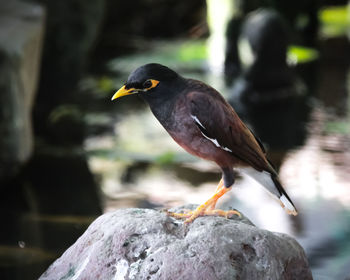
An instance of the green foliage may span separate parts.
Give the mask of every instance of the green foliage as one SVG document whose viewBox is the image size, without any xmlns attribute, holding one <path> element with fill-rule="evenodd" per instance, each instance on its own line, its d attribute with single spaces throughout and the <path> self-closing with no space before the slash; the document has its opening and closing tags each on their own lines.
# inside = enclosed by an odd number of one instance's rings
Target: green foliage
<svg viewBox="0 0 350 280">
<path fill-rule="evenodd" d="M 178 50 L 176 55 L 179 60 L 179 61 L 186 62 L 195 61 L 200 60 L 198 61 L 205 60 L 207 57 L 207 50 L 206 45 L 204 42 L 200 41 L 193 41 L 193 42 L 182 44 Z"/>
<path fill-rule="evenodd" d="M 111 96 L 115 91 L 118 88 L 122 85 L 122 81 L 120 81 L 114 77 L 107 76 L 103 75 L 105 76 L 89 76 L 85 77 L 80 81 L 79 86 L 81 91 L 86 91 L 92 96 L 94 96 L 94 98 L 104 98 Z"/>
<path fill-rule="evenodd" d="M 175 162 L 175 158 L 176 156 L 174 152 L 169 151 L 162 154 L 155 158 L 155 162 L 158 164 L 162 165 L 171 164 Z"/>
<path fill-rule="evenodd" d="M 78 106 L 70 104 L 67 104 L 56 107 L 53 111 L 52 111 L 49 117 L 49 121 L 52 123 L 55 123 L 61 120 L 62 119 L 67 119 L 65 118 L 80 120 L 78 119 L 82 119 L 83 115 L 81 111 L 78 107 Z"/>
<path fill-rule="evenodd" d="M 97 86 L 100 91 L 105 92 L 110 92 L 114 90 L 115 89 L 115 85 L 114 81 L 110 78 L 106 76 L 101 76 L 97 81 Z"/>
<path fill-rule="evenodd" d="M 350 20 L 349 11 L 347 6 L 333 6 L 329 7 L 325 7 L 319 11 L 319 19 L 321 23 L 321 35 L 326 38 L 330 37 L 345 36 L 348 31 L 350 27 Z"/>
<path fill-rule="evenodd" d="M 346 121 L 330 121 L 325 123 L 324 132 L 326 132 L 328 134 L 337 134 L 348 135 L 350 131 L 350 123 Z"/>
<path fill-rule="evenodd" d="M 302 46 L 290 45 L 288 48 L 287 56 L 287 60 L 289 64 L 295 65 L 296 64 L 307 63 L 313 61 L 317 59 L 319 55 L 318 51 L 312 48 L 310 48 Z"/>
</svg>

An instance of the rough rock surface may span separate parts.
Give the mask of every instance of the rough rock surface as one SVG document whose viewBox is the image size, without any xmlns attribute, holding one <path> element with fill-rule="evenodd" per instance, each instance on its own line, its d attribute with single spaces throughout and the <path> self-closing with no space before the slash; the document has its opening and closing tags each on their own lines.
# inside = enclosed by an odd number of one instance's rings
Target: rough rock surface
<svg viewBox="0 0 350 280">
<path fill-rule="evenodd" d="M 57 260 L 53 263 L 40 279 L 165 279 L 261 279 L 312 279 L 312 277 L 304 251 L 294 239 L 284 234 L 274 233 L 257 228 L 244 218 L 200 217 L 191 224 L 187 226 L 159 211 L 147 209 L 123 209 L 100 216 L 77 241 Z"/>
<path fill-rule="evenodd" d="M 0 139 L 0 178 L 4 176 L 10 176 L 19 165 L 28 159 L 31 154 L 33 143 L 31 119 L 31 111 L 35 95 L 37 82 L 39 74 L 40 56 L 44 30 L 44 24 L 45 16 L 44 9 L 40 6 L 35 4 L 16 1 L 0 1 L 0 113 L 0 133 L 2 136 Z"/>
</svg>

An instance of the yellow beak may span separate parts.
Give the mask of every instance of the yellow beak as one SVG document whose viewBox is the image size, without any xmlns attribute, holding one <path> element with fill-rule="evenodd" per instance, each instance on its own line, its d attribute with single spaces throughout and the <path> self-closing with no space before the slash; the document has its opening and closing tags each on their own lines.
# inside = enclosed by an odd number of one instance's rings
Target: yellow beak
<svg viewBox="0 0 350 280">
<path fill-rule="evenodd" d="M 135 93 L 135 88 L 126 89 L 124 84 L 124 86 L 119 89 L 113 96 L 111 100 L 114 100 L 123 96 L 129 95 Z"/>
</svg>

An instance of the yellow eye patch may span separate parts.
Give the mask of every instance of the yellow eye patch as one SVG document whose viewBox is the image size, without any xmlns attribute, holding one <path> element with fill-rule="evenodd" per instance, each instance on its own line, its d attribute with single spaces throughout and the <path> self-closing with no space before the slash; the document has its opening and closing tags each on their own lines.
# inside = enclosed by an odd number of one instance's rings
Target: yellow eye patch
<svg viewBox="0 0 350 280">
<path fill-rule="evenodd" d="M 149 90 L 155 87 L 159 84 L 159 81 L 152 79 L 150 79 L 144 82 L 144 84 L 145 88 L 144 86 L 144 90 Z"/>
</svg>

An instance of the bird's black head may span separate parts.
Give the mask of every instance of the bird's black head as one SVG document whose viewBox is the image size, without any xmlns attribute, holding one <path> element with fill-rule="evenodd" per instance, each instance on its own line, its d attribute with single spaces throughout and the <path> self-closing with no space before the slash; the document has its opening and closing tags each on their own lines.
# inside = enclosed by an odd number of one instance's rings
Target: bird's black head
<svg viewBox="0 0 350 280">
<path fill-rule="evenodd" d="M 120 89 L 113 95 L 112 100 L 116 99 L 120 97 L 132 94 L 140 94 L 143 98 L 147 100 L 150 95 L 154 96 L 164 94 L 169 94 L 169 90 L 163 90 L 167 88 L 171 88 L 171 85 L 181 77 L 175 72 L 167 67 L 160 64 L 153 63 L 151 64 L 147 64 L 140 67 L 133 71 L 129 76 L 127 81 L 121 89 Z"/>
</svg>

